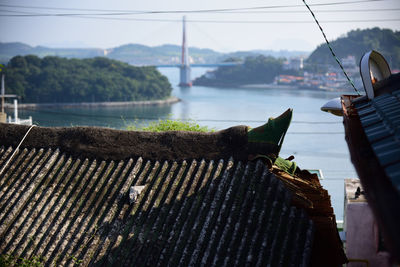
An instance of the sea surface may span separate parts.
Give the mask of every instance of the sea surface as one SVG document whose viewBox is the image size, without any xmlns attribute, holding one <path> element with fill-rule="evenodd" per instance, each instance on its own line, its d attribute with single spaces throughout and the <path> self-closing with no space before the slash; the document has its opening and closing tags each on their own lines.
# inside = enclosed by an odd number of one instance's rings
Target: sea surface
<svg viewBox="0 0 400 267">
<path fill-rule="evenodd" d="M 299 167 L 303 169 L 321 169 L 324 178 L 321 182 L 324 188 L 328 190 L 332 198 L 333 205 L 337 220 L 343 220 L 344 192 L 344 178 L 358 178 L 350 161 L 348 148 L 344 138 L 344 130 L 341 118 L 321 111 L 320 107 L 330 99 L 340 96 L 344 92 L 332 92 L 290 89 L 230 88 L 219 88 L 196 86 L 189 88 L 179 88 L 179 70 L 175 68 L 159 68 L 161 72 L 168 77 L 173 87 L 173 95 L 181 99 L 181 102 L 165 106 L 128 107 L 68 108 L 44 108 L 36 110 L 19 110 L 19 118 L 25 118 L 31 115 L 35 124 L 42 126 L 99 126 L 120 129 L 124 129 L 129 125 L 146 125 L 150 122 L 166 118 L 184 120 L 190 120 L 217 130 L 237 125 L 245 125 L 256 127 L 266 122 L 268 118 L 277 116 L 289 108 L 293 108 L 294 112 L 292 121 L 282 147 L 281 154 L 283 158 L 293 155 Z M 197 77 L 209 70 L 209 68 L 192 68 L 192 77 Z"/>
</svg>

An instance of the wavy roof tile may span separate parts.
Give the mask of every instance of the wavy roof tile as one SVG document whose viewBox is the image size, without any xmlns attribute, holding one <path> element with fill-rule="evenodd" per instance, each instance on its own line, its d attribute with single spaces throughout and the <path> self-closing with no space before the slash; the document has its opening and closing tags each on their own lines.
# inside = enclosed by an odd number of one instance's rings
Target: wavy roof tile
<svg viewBox="0 0 400 267">
<path fill-rule="evenodd" d="M 307 266 L 312 262 L 327 261 L 326 255 L 332 259 L 332 265 L 345 259 L 336 239 L 335 220 L 327 192 L 314 180 L 305 180 L 287 175 L 276 169 L 272 171 L 260 161 L 252 162 L 231 157 L 216 160 L 202 159 L 155 160 L 135 157 L 111 159 L 100 154 L 92 157 L 79 156 L 79 148 L 72 154 L 58 148 L 32 147 L 32 140 L 16 152 L 14 147 L 4 146 L 0 148 L 0 169 L 4 167 L 4 171 L 0 176 L 0 253 L 17 258 L 31 259 L 40 256 L 44 264 L 70 266 L 77 264 L 94 266 L 107 265 L 130 266 L 163 266 L 168 265 L 191 266 L 197 265 L 210 266 Z M 145 186 L 134 203 L 130 200 L 129 194 L 131 186 Z M 3 132 L 0 128 L 0 144 L 10 142 L 11 136 L 1 140 Z M 111 130 L 97 129 L 102 137 Z M 110 131 L 118 135 L 124 133 Z M 39 127 L 36 131 L 46 130 Z"/>
<path fill-rule="evenodd" d="M 373 150 L 379 162 L 394 185 L 400 193 L 400 91 L 395 91 L 395 92 L 381 95 L 369 101 L 359 102 L 355 104 L 362 125 Z"/>
</svg>

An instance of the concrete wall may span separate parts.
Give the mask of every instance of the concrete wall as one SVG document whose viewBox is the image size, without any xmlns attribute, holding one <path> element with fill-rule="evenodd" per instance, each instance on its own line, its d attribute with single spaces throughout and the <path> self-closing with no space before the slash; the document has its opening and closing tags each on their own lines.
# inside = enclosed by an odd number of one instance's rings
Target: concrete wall
<svg viewBox="0 0 400 267">
<path fill-rule="evenodd" d="M 373 215 L 372 211 L 369 206 L 368 203 L 362 195 L 355 199 L 355 189 L 360 186 L 358 181 L 358 185 L 352 178 L 352 185 L 346 184 L 345 218 L 346 244 L 345 243 L 347 257 L 350 261 L 347 266 L 353 267 L 364 266 L 368 266 L 367 261 L 370 266 L 388 267 L 391 266 L 389 259 L 389 252 L 378 251 L 378 239 L 379 237 L 378 228 Z M 361 261 L 353 261 L 351 260 L 363 260 Z"/>
</svg>

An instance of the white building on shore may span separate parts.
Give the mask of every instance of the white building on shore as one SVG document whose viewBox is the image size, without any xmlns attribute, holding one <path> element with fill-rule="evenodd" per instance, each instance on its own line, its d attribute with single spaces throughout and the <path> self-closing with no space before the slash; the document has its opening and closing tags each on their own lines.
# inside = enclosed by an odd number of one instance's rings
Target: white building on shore
<svg viewBox="0 0 400 267">
<path fill-rule="evenodd" d="M 15 124 L 32 125 L 32 116 L 27 119 L 20 119 L 18 116 L 18 104 L 17 95 L 6 95 L 5 92 L 5 88 L 4 75 L 3 73 L 1 80 L 1 96 L 0 94 L 1 99 L 1 103 L 0 122 L 3 123 L 11 123 Z M 5 98 L 14 98 L 14 119 L 9 116 L 7 120 L 7 115 L 5 112 Z"/>
</svg>

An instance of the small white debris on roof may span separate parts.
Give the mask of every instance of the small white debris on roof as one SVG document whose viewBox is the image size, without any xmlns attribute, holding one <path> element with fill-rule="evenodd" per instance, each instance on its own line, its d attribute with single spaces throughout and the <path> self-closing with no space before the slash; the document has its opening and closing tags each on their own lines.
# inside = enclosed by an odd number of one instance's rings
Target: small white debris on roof
<svg viewBox="0 0 400 267">
<path fill-rule="evenodd" d="M 140 194 L 145 187 L 146 186 L 132 186 L 130 187 L 129 196 L 130 204 L 133 204 L 138 198 Z"/>
</svg>

